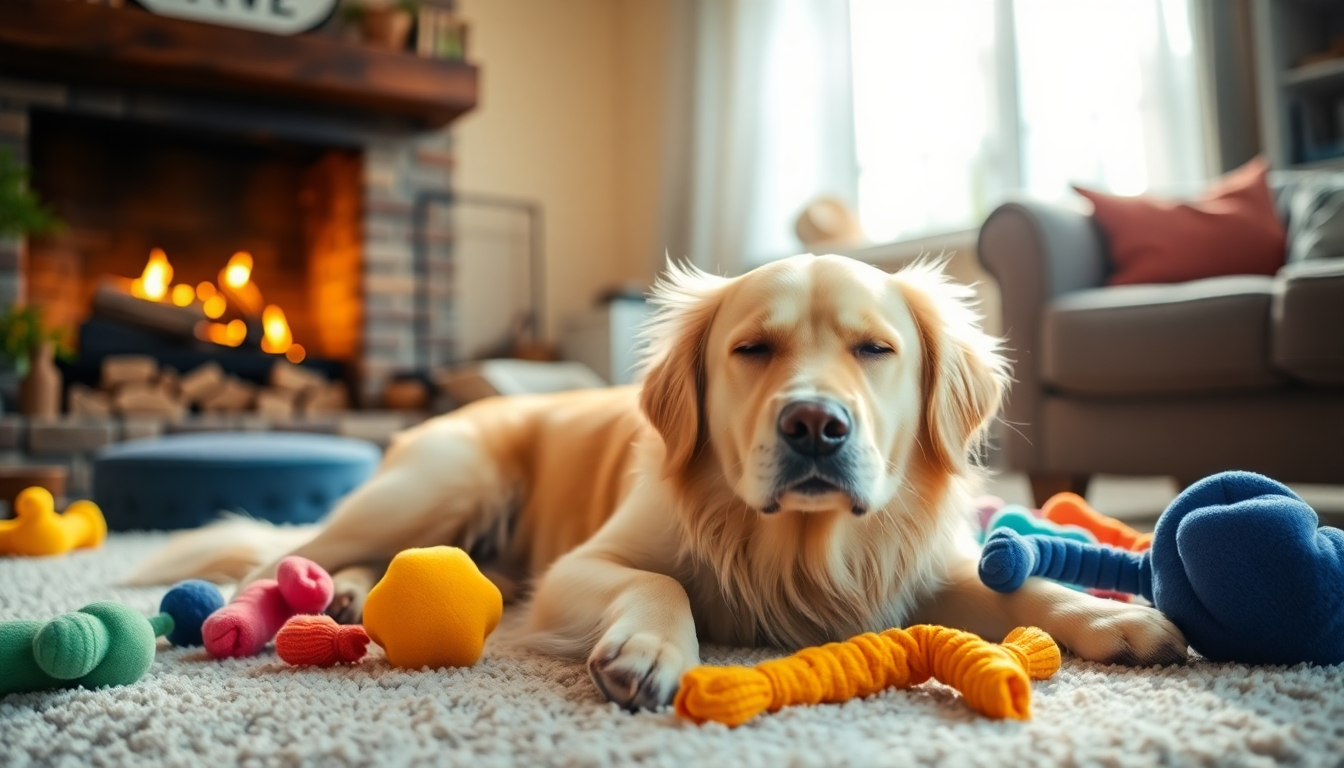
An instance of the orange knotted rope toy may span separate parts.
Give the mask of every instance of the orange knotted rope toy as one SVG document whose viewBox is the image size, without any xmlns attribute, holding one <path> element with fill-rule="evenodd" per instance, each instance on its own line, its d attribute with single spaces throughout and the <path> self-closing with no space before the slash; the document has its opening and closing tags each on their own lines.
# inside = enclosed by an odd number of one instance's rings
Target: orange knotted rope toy
<svg viewBox="0 0 1344 768">
<path fill-rule="evenodd" d="M 301 615 L 290 618 L 276 635 L 275 644 L 277 653 L 282 660 L 291 665 L 329 667 L 339 663 L 356 663 L 365 656 L 370 639 L 363 627 L 358 625 L 342 626 L 326 615 Z"/>
<path fill-rule="evenodd" d="M 699 723 L 713 721 L 736 727 L 762 713 L 797 704 L 837 703 L 855 697 L 868 696 L 889 687 L 908 688 L 933 678 L 958 690 L 972 709 L 992 718 L 1028 719 L 1030 715 L 1030 680 L 1050 678 L 1060 667 L 1060 651 L 1048 633 L 1033 627 L 1014 629 L 1002 644 L 990 643 L 971 633 L 928 624 L 859 635 L 845 642 L 804 649 L 791 656 L 750 667 L 697 667 L 685 673 L 673 704 L 678 715 Z"/>
</svg>

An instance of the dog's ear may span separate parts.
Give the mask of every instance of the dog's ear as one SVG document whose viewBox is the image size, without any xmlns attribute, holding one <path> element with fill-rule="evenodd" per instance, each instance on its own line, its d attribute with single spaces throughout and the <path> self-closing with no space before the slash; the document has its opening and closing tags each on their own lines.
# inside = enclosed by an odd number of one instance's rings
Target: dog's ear
<svg viewBox="0 0 1344 768">
<path fill-rule="evenodd" d="M 922 349 L 922 387 L 926 409 L 921 430 L 920 443 L 933 461 L 946 471 L 955 473 L 964 470 L 973 451 L 979 448 L 989 422 L 997 413 L 1010 379 L 1008 360 L 1004 357 L 1000 340 L 984 332 L 972 288 L 952 281 L 942 271 L 943 263 L 921 262 L 900 271 L 894 277 L 914 317 Z"/>
<path fill-rule="evenodd" d="M 650 422 L 662 437 L 666 451 L 664 469 L 666 477 L 687 469 L 704 439 L 702 404 L 704 388 L 704 349 L 712 322 L 728 279 L 714 276 L 686 264 L 679 265 L 669 261 L 667 270 L 654 287 L 651 298 L 656 310 L 642 331 L 646 346 L 641 408 Z"/>
</svg>

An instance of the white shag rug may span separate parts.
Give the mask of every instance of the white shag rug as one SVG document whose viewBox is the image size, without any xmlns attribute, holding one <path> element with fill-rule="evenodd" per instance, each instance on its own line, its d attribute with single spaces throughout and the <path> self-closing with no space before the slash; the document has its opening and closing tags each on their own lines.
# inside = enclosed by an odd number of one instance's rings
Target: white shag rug
<svg viewBox="0 0 1344 768">
<path fill-rule="evenodd" d="M 1068 661 L 1055 679 L 1035 684 L 1031 722 L 996 722 L 974 715 L 950 689 L 934 684 L 837 705 L 791 708 L 733 730 L 715 725 L 699 727 L 680 721 L 669 711 L 631 715 L 602 700 L 580 664 L 531 654 L 510 643 L 508 620 L 476 667 L 432 672 L 392 670 L 381 658 L 334 670 L 290 669 L 269 652 L 251 660 L 220 662 L 207 659 L 201 650 L 160 649 L 155 663 L 141 682 L 122 688 L 15 694 L 0 700 L 0 766 L 59 765 L 247 766 L 408 765 L 514 766 L 724 765 L 780 768 L 800 766 L 1019 765 L 1341 765 L 1344 761 L 1344 668 L 1253 668 L 1197 662 L 1181 668 L 1134 670 Z M 96 600 L 116 599 L 152 614 L 163 589 L 123 589 L 114 585 L 133 562 L 163 541 L 160 535 L 118 535 L 98 550 L 45 559 L 0 558 L 0 619 L 49 617 Z M 755 663 L 770 653 L 709 648 L 704 654 L 708 663 Z"/>
</svg>

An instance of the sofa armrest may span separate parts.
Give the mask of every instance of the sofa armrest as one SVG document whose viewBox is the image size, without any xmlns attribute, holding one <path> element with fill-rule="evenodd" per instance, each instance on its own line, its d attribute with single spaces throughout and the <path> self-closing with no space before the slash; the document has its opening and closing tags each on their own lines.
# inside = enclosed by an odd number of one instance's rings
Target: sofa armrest
<svg viewBox="0 0 1344 768">
<path fill-rule="evenodd" d="M 1340 339 L 1340 332 L 1344 327 L 1344 258 L 1322 258 L 1289 263 L 1276 275 L 1272 312 L 1270 351 L 1273 366 L 1299 379 L 1317 385 L 1338 386 L 1344 383 L 1344 345 Z"/>
<path fill-rule="evenodd" d="M 1077 290 L 1102 286 L 1107 271 L 1105 244 L 1100 231 L 1089 216 L 1041 203 L 1021 202 L 1002 205 L 989 216 L 979 233 L 978 254 L 983 267 L 997 280 L 1001 295 L 1004 334 L 1009 355 L 1014 359 L 1014 384 L 1003 414 L 1010 427 L 1006 433 L 1003 448 L 1008 468 L 1027 472 L 1043 469 L 1039 412 L 1043 395 L 1039 372 L 1039 339 L 1042 311 L 1054 297 Z"/>
</svg>

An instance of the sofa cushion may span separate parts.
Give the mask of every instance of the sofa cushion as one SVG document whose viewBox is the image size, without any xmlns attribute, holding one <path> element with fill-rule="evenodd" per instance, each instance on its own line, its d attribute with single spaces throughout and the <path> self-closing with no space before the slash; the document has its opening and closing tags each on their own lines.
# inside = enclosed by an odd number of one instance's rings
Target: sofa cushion
<svg viewBox="0 0 1344 768">
<path fill-rule="evenodd" d="M 1043 317 L 1040 369 L 1042 379 L 1057 390 L 1081 394 L 1116 395 L 1269 389 L 1281 384 L 1284 377 L 1269 365 L 1270 314 L 1275 279 L 1263 276 L 1226 276 L 1170 285 L 1146 285 L 1099 288 L 1062 295 L 1048 305 Z"/>
<path fill-rule="evenodd" d="M 1183 202 L 1146 196 L 1128 197 L 1109 195 L 1075 186 L 1075 190 L 1093 202 L 1093 217 L 1105 233 L 1114 270 L 1106 282 L 1110 285 L 1169 284 L 1217 276 L 1247 274 L 1272 276 L 1285 262 L 1285 230 L 1266 180 L 1266 161 L 1256 158 L 1216 181 L 1197 199 Z"/>
<path fill-rule="evenodd" d="M 1275 367 L 1297 379 L 1314 384 L 1344 385 L 1344 259 L 1318 259 L 1291 264 L 1283 269 L 1275 281 L 1272 317 L 1271 361 Z"/>
</svg>

